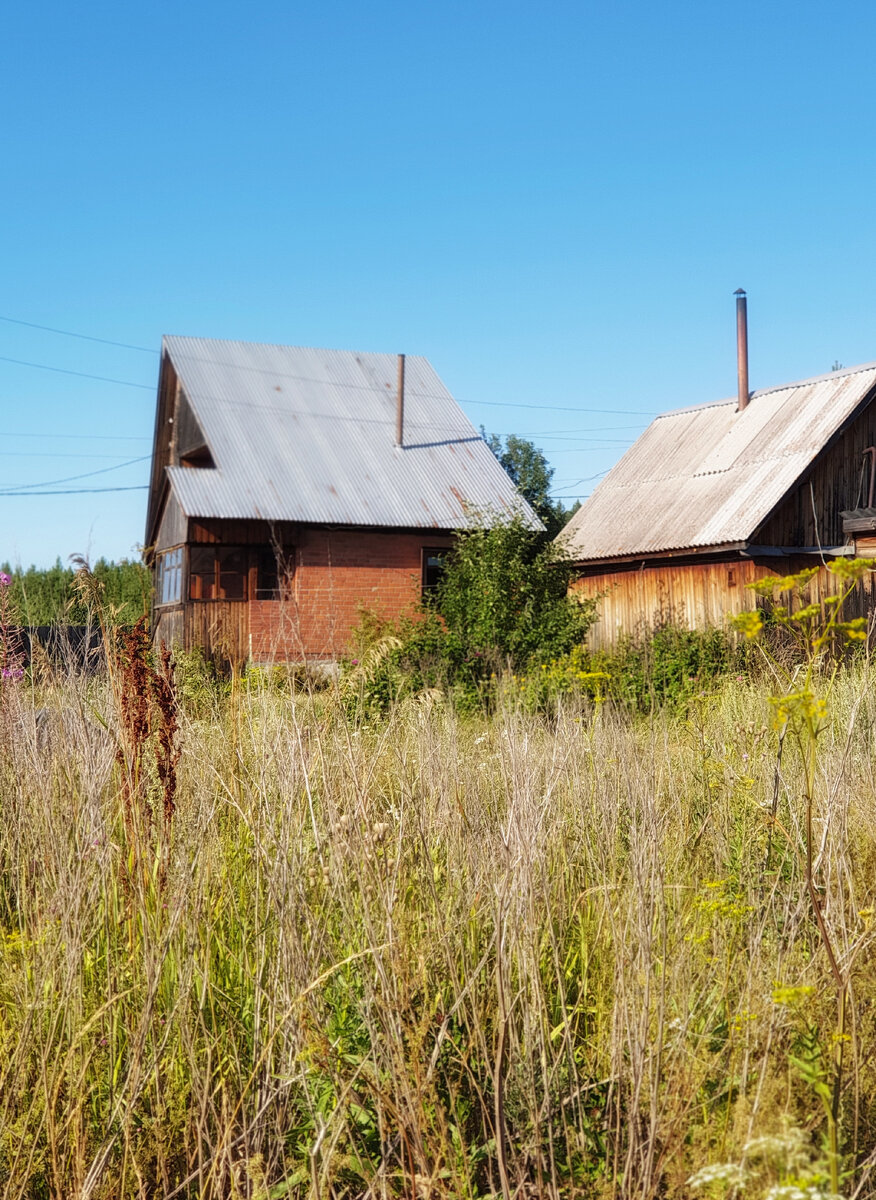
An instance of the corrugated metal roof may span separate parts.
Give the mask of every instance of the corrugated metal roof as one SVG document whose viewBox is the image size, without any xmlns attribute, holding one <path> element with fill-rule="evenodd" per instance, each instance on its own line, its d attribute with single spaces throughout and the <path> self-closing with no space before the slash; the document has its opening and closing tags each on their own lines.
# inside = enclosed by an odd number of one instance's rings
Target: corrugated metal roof
<svg viewBox="0 0 876 1200">
<path fill-rule="evenodd" d="M 212 453 L 216 469 L 168 467 L 168 476 L 185 513 L 194 517 L 249 518 L 332 524 L 449 529 L 466 527 L 478 514 L 520 513 L 535 528 L 539 522 L 425 357 L 405 358 L 404 447 L 395 447 L 398 356 L 175 337 L 166 337 L 163 343 Z"/>
<path fill-rule="evenodd" d="M 659 415 L 590 496 L 560 536 L 563 545 L 579 561 L 746 542 L 876 384 L 876 362 L 796 383 L 755 392 L 745 410 L 736 412 L 736 399 Z"/>
</svg>

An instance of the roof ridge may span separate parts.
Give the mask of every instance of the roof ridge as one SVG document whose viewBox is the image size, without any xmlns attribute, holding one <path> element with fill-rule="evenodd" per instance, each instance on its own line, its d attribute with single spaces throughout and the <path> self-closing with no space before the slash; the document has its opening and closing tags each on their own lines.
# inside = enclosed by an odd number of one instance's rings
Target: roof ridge
<svg viewBox="0 0 876 1200">
<path fill-rule="evenodd" d="M 876 393 L 876 365 L 876 361 L 755 393 L 750 417 L 735 412 L 736 398 L 688 407 L 659 415 L 680 420 L 654 420 L 593 491 L 570 524 L 566 543 L 577 560 L 656 552 L 663 546 L 715 545 L 751 535 L 811 467 L 829 441 L 859 415 Z M 767 402 L 770 391 L 779 395 Z"/>
<path fill-rule="evenodd" d="M 751 393 L 752 398 L 773 392 L 808 386 L 831 379 L 836 379 L 876 369 L 876 361 L 871 361 L 866 363 L 821 374 L 804 379 L 758 389 Z"/>
<path fill-rule="evenodd" d="M 831 379 L 854 375 L 870 370 L 876 370 L 876 360 L 799 380 L 760 388 L 751 392 L 751 400 L 779 391 L 805 387 Z M 655 415 L 654 420 L 728 405 L 736 405 L 738 401 L 736 396 L 729 398 L 702 402 L 663 411 Z"/>
<path fill-rule="evenodd" d="M 168 341 L 209 343 L 226 346 L 253 347 L 269 349 L 290 350 L 349 355 L 355 357 L 362 355 L 369 356 L 386 356 L 397 358 L 400 352 L 385 350 L 361 350 L 332 347 L 259 341 L 228 338 L 200 337 L 195 335 L 165 334 L 161 336 L 163 344 Z M 425 355 L 405 353 L 406 360 L 419 359 L 428 360 Z"/>
</svg>

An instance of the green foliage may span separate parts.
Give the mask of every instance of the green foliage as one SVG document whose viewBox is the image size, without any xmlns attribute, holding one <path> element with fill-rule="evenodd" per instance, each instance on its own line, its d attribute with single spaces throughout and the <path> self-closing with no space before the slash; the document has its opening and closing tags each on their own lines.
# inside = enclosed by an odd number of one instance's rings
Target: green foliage
<svg viewBox="0 0 876 1200">
<path fill-rule="evenodd" d="M 876 695 L 867 661 L 838 674 L 818 761 L 826 792 L 842 795 L 845 836 L 828 838 L 823 904 L 856 966 L 854 1019 L 845 1035 L 836 1030 L 830 968 L 802 899 L 806 867 L 799 857 L 802 762 L 789 752 L 782 765 L 782 806 L 771 819 L 776 767 L 766 754 L 769 686 L 726 678 L 681 721 L 663 709 L 633 721 L 603 705 L 598 721 L 541 720 L 500 685 L 493 714 L 459 719 L 450 707 L 413 703 L 367 721 L 263 671 L 214 693 L 195 656 L 177 663 L 204 712 L 179 714 L 183 752 L 171 838 L 158 837 L 145 806 L 124 807 L 126 768 L 116 745 L 132 689 L 90 676 L 14 685 L 0 721 L 0 1193 L 18 1196 L 91 1196 L 96 1200 L 178 1195 L 211 1200 L 364 1196 L 481 1200 L 499 1195 L 502 1170 L 520 1196 L 718 1198 L 827 1200 L 830 1159 L 819 1146 L 841 1043 L 851 1057 L 837 1112 L 845 1196 L 871 1194 L 867 1150 L 876 1142 L 875 977 L 876 835 L 872 818 L 872 740 Z M 579 644 L 536 669 L 562 694 L 600 695 Z M 395 633 L 369 618 L 363 675 L 400 648 Z M 763 871 L 766 831 L 792 833 L 781 874 Z M 423 654 L 443 633 L 435 611 L 419 616 Z"/>
<path fill-rule="evenodd" d="M 593 652 L 580 665 L 580 669 L 602 672 L 604 676 L 603 691 L 606 696 L 632 710 L 646 712 L 658 706 L 682 707 L 695 695 L 716 685 L 724 676 L 746 670 L 749 656 L 744 649 L 735 647 L 727 633 L 722 629 L 690 630 L 669 623 L 644 636 L 622 638 L 614 650 Z"/>
<path fill-rule="evenodd" d="M 559 555 L 555 547 L 525 527 L 517 516 L 509 522 L 488 528 L 476 527 L 460 534 L 447 560 L 447 570 L 436 591 L 435 604 L 446 625 L 447 635 L 461 653 L 478 656 L 517 670 L 525 669 L 535 657 L 542 659 L 564 653 L 581 640 L 594 619 L 595 605 L 569 594 L 569 585 L 575 574 L 574 566 Z"/>
<path fill-rule="evenodd" d="M 866 935 L 849 951 L 825 922 L 822 896 L 825 889 L 822 861 L 831 854 L 831 833 L 838 839 L 844 834 L 832 830 L 828 806 L 823 799 L 819 757 L 823 736 L 829 728 L 829 706 L 845 644 L 867 642 L 868 620 L 863 617 L 844 619 L 843 608 L 867 575 L 876 571 L 876 558 L 837 558 L 827 564 L 827 571 L 836 578 L 835 594 L 813 599 L 810 590 L 820 570 L 816 567 L 782 577 L 769 577 L 747 585 L 768 604 L 767 614 L 773 627 L 786 635 L 796 652 L 796 661 L 787 665 L 759 638 L 765 626 L 760 610 L 737 617 L 735 623 L 749 641 L 760 644 L 780 691 L 770 697 L 774 727 L 779 735 L 777 770 L 782 766 L 781 749 L 787 736 L 798 754 L 803 773 L 800 811 L 794 817 L 804 832 L 799 849 L 813 926 L 829 963 L 836 1006 L 831 1059 L 828 1063 L 815 1025 L 807 1025 L 799 1035 L 790 1062 L 823 1103 L 827 1129 L 827 1156 L 832 1194 L 838 1193 L 844 1149 L 839 1120 L 844 1079 L 846 1044 L 851 1041 L 848 1010 L 853 964 Z M 816 823 L 824 822 L 824 832 L 816 846 Z M 777 792 L 771 812 L 775 816 Z M 774 602 L 777 595 L 785 602 Z"/>
<path fill-rule="evenodd" d="M 86 624 L 89 620 L 87 610 L 73 585 L 76 570 L 71 566 L 64 567 L 59 558 L 52 567 L 42 569 L 31 566 L 25 570 L 14 570 L 6 563 L 0 569 L 11 576 L 11 604 L 17 620 L 23 625 L 42 626 L 57 624 Z M 148 612 L 151 593 L 151 574 L 141 562 L 125 560 L 110 562 L 102 558 L 93 565 L 92 572 L 95 583 L 100 590 L 106 613 L 114 624 L 131 625 Z"/>
<path fill-rule="evenodd" d="M 447 559 L 443 577 L 428 602 L 396 622 L 383 620 L 373 613 L 362 613 L 354 655 L 346 662 L 346 693 L 382 708 L 406 695 L 439 688 L 464 708 L 475 707 L 494 696 L 499 677 L 506 671 L 517 673 L 564 654 L 581 642 L 594 617 L 594 604 L 568 594 L 573 570 L 544 535 L 531 531 L 518 516 L 506 523 L 489 528 L 480 526 L 461 533 Z"/>
<path fill-rule="evenodd" d="M 519 491 L 530 504 L 543 523 L 549 535 L 553 537 L 561 530 L 579 506 L 566 510 L 562 503 L 551 499 L 550 486 L 555 471 L 549 465 L 543 452 L 530 441 L 512 434 L 507 436 L 503 445 L 502 438 L 495 434 L 489 434 L 481 427 L 482 436 Z"/>
<path fill-rule="evenodd" d="M 194 647 L 188 651 L 176 646 L 173 653 L 178 697 L 182 708 L 190 718 L 203 719 L 219 711 L 223 703 L 230 694 L 231 686 L 227 678 L 222 675 L 214 663 L 204 658 L 202 647 Z"/>
</svg>

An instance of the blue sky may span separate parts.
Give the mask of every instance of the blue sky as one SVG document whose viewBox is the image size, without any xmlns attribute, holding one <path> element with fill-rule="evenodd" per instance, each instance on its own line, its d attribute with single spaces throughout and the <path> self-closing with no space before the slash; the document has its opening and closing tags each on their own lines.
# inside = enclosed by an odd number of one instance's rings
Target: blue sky
<svg viewBox="0 0 876 1200">
<path fill-rule="evenodd" d="M 0 196 L 4 246 L 0 319 L 0 489 L 136 488 L 145 478 L 153 423 L 157 352 L 163 333 L 420 354 L 428 356 L 476 425 L 533 438 L 553 463 L 556 493 L 583 497 L 655 412 L 735 393 L 734 289 L 749 290 L 752 387 L 775 384 L 876 358 L 874 87 L 871 61 L 876 7 L 862 3 L 494 3 L 391 2 L 62 4 L 38 1 L 10 9 L 3 17 L 4 181 Z M 143 537 L 145 490 L 0 496 L 0 560 L 43 565 L 72 553 L 130 557 Z M 142 347 L 127 349 L 30 328 L 22 321 Z"/>
</svg>

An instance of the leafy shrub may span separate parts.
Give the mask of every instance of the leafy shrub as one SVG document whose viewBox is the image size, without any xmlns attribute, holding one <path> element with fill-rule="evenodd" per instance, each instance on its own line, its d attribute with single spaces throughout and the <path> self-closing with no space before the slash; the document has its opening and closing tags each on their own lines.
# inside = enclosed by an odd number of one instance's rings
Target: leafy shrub
<svg viewBox="0 0 876 1200">
<path fill-rule="evenodd" d="M 682 707 L 693 696 L 712 686 L 728 674 L 747 670 L 751 653 L 748 647 L 736 646 L 724 630 L 693 631 L 668 624 L 648 635 L 623 638 L 612 651 L 590 651 L 581 643 L 565 654 L 532 664 L 526 675 L 515 680 L 517 692 L 530 711 L 553 708 L 562 698 L 585 698 L 599 702 L 608 700 L 633 711 L 648 712 L 657 707 Z"/>
<path fill-rule="evenodd" d="M 655 630 L 649 636 L 623 638 L 615 650 L 596 652 L 589 657 L 589 668 L 606 673 L 605 693 L 633 710 L 648 711 L 658 705 L 682 706 L 691 696 L 713 685 L 721 678 L 733 672 L 745 670 L 750 656 L 746 649 L 735 646 L 731 637 L 724 629 L 691 630 L 668 624 Z"/>
<path fill-rule="evenodd" d="M 542 659 L 566 652 L 582 638 L 594 620 L 595 604 L 569 595 L 569 585 L 576 572 L 571 563 L 560 557 L 554 544 L 528 529 L 518 516 L 509 522 L 489 528 L 481 526 L 461 533 L 448 559 L 446 572 L 436 591 L 435 606 L 445 622 L 448 637 L 460 652 L 467 651 L 519 671 L 526 668 L 536 657 Z"/>
<path fill-rule="evenodd" d="M 201 647 L 195 647 L 187 651 L 176 646 L 174 653 L 177 692 L 181 706 L 190 718 L 203 719 L 218 711 L 230 693 L 230 683 L 220 673 L 212 662 L 205 658 Z"/>
<path fill-rule="evenodd" d="M 505 672 L 524 673 L 533 665 L 568 653 L 581 642 L 594 617 L 594 604 L 568 594 L 573 570 L 543 534 L 529 530 L 518 516 L 510 521 L 487 529 L 485 524 L 461 533 L 447 558 L 444 575 L 431 597 L 398 621 L 385 620 L 375 613 L 364 612 L 354 642 L 356 649 L 346 665 L 345 688 L 356 700 L 382 708 L 404 696 L 439 688 L 463 709 L 491 703 L 497 681 Z"/>
</svg>

